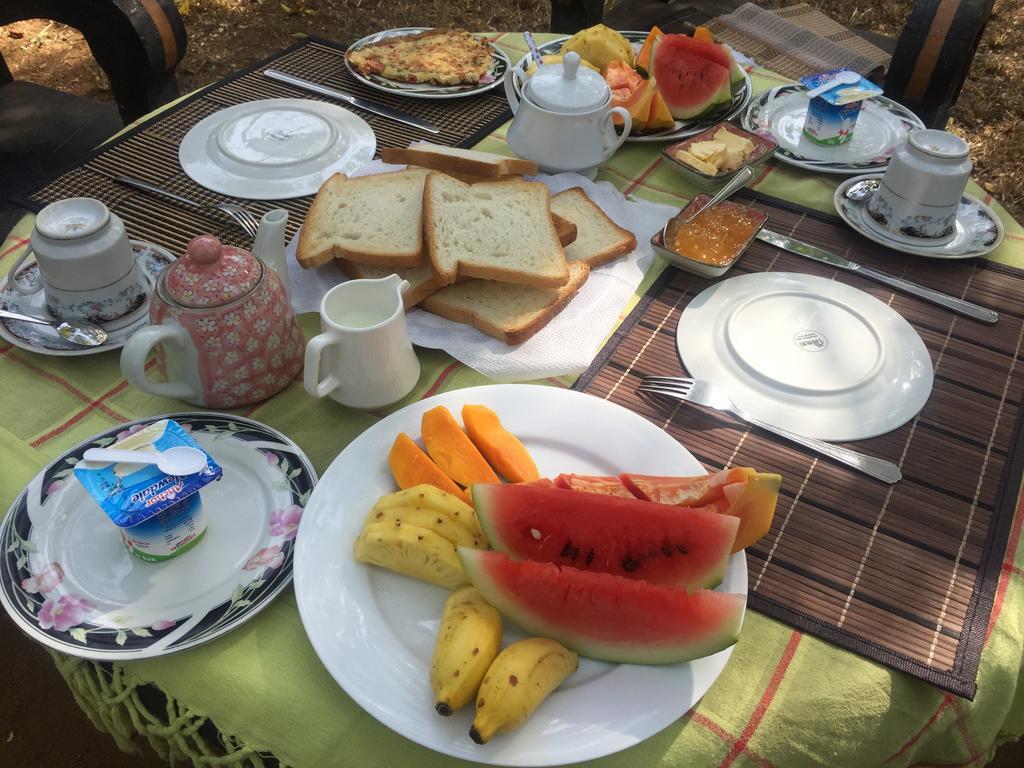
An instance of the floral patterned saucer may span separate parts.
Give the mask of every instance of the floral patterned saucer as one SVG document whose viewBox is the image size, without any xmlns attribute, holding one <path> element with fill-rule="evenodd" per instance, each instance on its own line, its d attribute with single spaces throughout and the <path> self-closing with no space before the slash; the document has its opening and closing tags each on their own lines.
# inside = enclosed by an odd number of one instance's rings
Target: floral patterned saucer
<svg viewBox="0 0 1024 768">
<path fill-rule="evenodd" d="M 56 356 L 78 356 L 95 354 L 121 348 L 133 333 L 148 322 L 149 300 L 148 294 L 142 305 L 123 317 L 100 324 L 108 333 L 108 341 L 96 347 L 83 347 L 64 340 L 52 329 L 47 326 L 4 319 L 0 320 L 0 337 L 20 348 L 41 354 Z M 9 276 L 0 279 L 0 309 L 35 317 L 50 318 L 52 314 L 45 308 L 45 298 L 42 291 L 26 296 L 12 289 Z M 142 267 L 151 292 L 161 271 L 176 259 L 170 251 L 154 244 L 132 239 L 131 244 L 137 261 Z M 17 277 L 19 281 L 33 282 L 39 267 L 32 261 L 20 270 Z"/>
<path fill-rule="evenodd" d="M 294 541 L 303 510 L 316 482 L 317 474 L 300 448 L 282 434 L 252 420 L 220 413 L 185 413 L 151 417 L 108 430 L 60 456 L 32 479 L 0 523 L 0 602 L 21 629 L 38 642 L 66 654 L 100 660 L 129 660 L 167 655 L 205 643 L 237 627 L 266 607 L 291 582 Z M 116 529 L 74 477 L 72 470 L 87 448 L 109 446 L 117 439 L 163 418 L 174 418 L 223 466 L 223 478 L 203 489 L 201 498 L 210 516 L 206 536 L 196 547 L 172 560 L 149 564 L 130 555 Z"/>
<path fill-rule="evenodd" d="M 855 231 L 873 241 L 891 249 L 913 255 L 939 259 L 964 259 L 983 256 L 998 247 L 1004 239 L 1004 227 L 998 217 L 990 207 L 971 195 L 963 195 L 956 219 L 956 233 L 951 241 L 943 245 L 932 245 L 923 239 L 917 244 L 909 237 L 898 238 L 887 236 L 877 227 L 867 212 L 867 199 L 851 200 L 845 197 L 846 191 L 858 182 L 869 179 L 882 179 L 882 173 L 872 173 L 851 178 L 839 185 L 834 196 L 834 205 L 840 217 Z"/>
<path fill-rule="evenodd" d="M 894 101 L 880 96 L 865 102 L 849 143 L 838 146 L 824 147 L 811 142 L 802 133 L 808 105 L 807 89 L 802 83 L 773 88 L 754 97 L 742 118 L 742 128 L 772 138 L 779 146 L 775 158 L 799 167 L 824 173 L 853 174 L 885 169 L 894 150 L 911 130 L 925 127 L 921 120 L 908 109 Z"/>
</svg>

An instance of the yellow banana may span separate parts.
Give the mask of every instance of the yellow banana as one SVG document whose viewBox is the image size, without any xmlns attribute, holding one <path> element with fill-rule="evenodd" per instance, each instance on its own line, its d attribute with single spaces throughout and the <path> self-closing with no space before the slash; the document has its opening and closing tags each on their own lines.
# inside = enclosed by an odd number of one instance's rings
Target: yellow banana
<svg viewBox="0 0 1024 768">
<path fill-rule="evenodd" d="M 382 497 L 375 503 L 375 509 L 383 510 L 393 507 L 420 507 L 443 513 L 465 524 L 475 537 L 479 538 L 484 545 L 482 548 L 487 548 L 486 539 L 473 508 L 457 497 L 429 484 L 421 484 Z"/>
<path fill-rule="evenodd" d="M 555 641 L 544 638 L 528 638 L 512 644 L 502 651 L 490 666 L 477 693 L 476 714 L 469 733 L 477 744 L 485 744 L 497 733 L 517 728 L 527 719 L 546 697 L 558 687 L 578 666 L 578 655 Z"/>
<path fill-rule="evenodd" d="M 472 701 L 488 669 L 501 648 L 502 624 L 500 615 L 483 597 L 475 587 L 465 586 L 454 591 L 445 602 L 430 668 L 430 683 L 435 696 L 435 708 L 440 715 L 447 716 Z"/>
<path fill-rule="evenodd" d="M 457 518 L 449 517 L 445 512 L 439 512 L 423 507 L 412 507 L 391 506 L 382 509 L 376 507 L 367 514 L 364 525 L 369 525 L 374 523 L 407 524 L 433 531 L 457 545 L 477 549 L 485 548 L 481 539 L 473 534 L 469 527 Z"/>
<path fill-rule="evenodd" d="M 395 525 L 391 523 L 372 523 L 365 526 L 355 544 L 355 559 L 360 562 L 370 563 L 415 578 L 448 588 L 452 588 L 469 583 L 452 542 L 432 531 L 412 525 Z"/>
</svg>

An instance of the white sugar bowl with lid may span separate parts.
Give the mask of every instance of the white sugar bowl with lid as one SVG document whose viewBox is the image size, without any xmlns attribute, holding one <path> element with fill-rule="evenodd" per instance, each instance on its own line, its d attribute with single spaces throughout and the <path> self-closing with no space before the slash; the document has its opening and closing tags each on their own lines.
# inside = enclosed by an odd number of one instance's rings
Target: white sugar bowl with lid
<svg viewBox="0 0 1024 768">
<path fill-rule="evenodd" d="M 897 146 L 877 190 L 867 202 L 868 224 L 886 237 L 910 244 L 940 246 L 952 240 L 956 233 L 956 217 L 972 168 L 967 141 L 948 132 L 935 129 L 920 129 L 909 133 L 905 142 Z"/>
<path fill-rule="evenodd" d="M 630 133 L 632 122 L 629 111 L 622 107 L 611 107 L 611 89 L 600 73 L 580 67 L 581 59 L 577 53 L 571 52 L 564 56 L 562 63 L 541 66 L 531 78 L 523 70 L 513 69 L 505 82 L 505 89 L 514 117 L 507 134 L 509 145 L 518 156 L 537 162 L 541 170 L 552 173 L 573 171 L 586 174 L 611 157 Z M 618 133 L 614 124 L 614 115 L 621 117 L 622 131 Z M 522 96 L 516 94 L 517 84 Z"/>
</svg>

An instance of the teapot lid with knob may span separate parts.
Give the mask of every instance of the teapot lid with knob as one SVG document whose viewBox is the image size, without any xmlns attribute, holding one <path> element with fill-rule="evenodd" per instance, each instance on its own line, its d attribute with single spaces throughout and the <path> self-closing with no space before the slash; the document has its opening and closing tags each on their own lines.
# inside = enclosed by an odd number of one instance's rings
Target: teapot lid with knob
<svg viewBox="0 0 1024 768">
<path fill-rule="evenodd" d="M 565 55 L 561 64 L 551 64 L 539 67 L 537 71 L 524 85 L 523 92 L 524 97 L 540 108 L 553 112 L 567 114 L 582 114 L 599 108 L 606 104 L 610 97 L 610 87 L 602 76 L 597 72 L 585 67 L 580 67 L 581 59 L 578 53 L 570 52 Z"/>
<path fill-rule="evenodd" d="M 243 249 L 223 244 L 214 235 L 200 235 L 189 241 L 185 255 L 169 266 L 163 276 L 164 289 L 167 297 L 180 306 L 193 309 L 219 307 L 237 300 L 249 293 L 257 286 L 264 273 L 264 265 L 255 255 Z"/>
</svg>

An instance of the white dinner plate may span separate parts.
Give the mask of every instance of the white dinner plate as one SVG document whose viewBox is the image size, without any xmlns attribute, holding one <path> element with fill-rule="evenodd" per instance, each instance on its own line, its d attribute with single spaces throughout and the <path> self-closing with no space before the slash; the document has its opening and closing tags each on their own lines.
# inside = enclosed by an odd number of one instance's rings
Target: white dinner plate
<svg viewBox="0 0 1024 768">
<path fill-rule="evenodd" d="M 905 107 L 885 97 L 879 96 L 864 103 L 849 143 L 836 146 L 821 146 L 803 136 L 803 128 L 809 102 L 806 86 L 799 84 L 773 88 L 753 98 L 742 119 L 742 126 L 747 130 L 769 135 L 780 145 L 775 157 L 796 166 L 825 173 L 854 174 L 872 170 L 885 170 L 892 153 L 910 131 L 924 127 L 920 119 Z"/>
<path fill-rule="evenodd" d="M 887 233 L 878 226 L 867 212 L 868 199 L 850 200 L 844 195 L 854 184 L 867 179 L 881 179 L 883 174 L 875 173 L 850 178 L 839 185 L 834 194 L 834 204 L 838 214 L 855 231 L 873 241 L 894 250 L 913 255 L 938 259 L 963 259 L 983 256 L 1001 245 L 1006 234 L 999 218 L 991 208 L 971 195 L 963 195 L 956 217 L 956 231 L 951 241 L 941 245 L 931 244 L 919 238 L 899 237 Z"/>
<path fill-rule="evenodd" d="M 65 452 L 33 478 L 0 523 L 0 602 L 17 625 L 31 638 L 62 653 L 92 659 L 121 661 L 162 656 L 195 647 L 225 634 L 258 614 L 290 583 L 297 525 L 317 475 L 300 448 L 279 432 L 257 422 L 228 414 L 204 412 L 155 416 L 114 427 Z M 108 447 L 123 435 L 165 418 L 175 419 L 223 467 L 223 477 L 200 491 L 209 516 L 205 538 L 176 558 L 158 563 L 144 562 L 128 552 L 117 529 L 74 476 L 73 469 L 87 448 Z"/>
<path fill-rule="evenodd" d="M 693 662 L 661 666 L 614 664 L 581 658 L 579 669 L 516 731 L 499 735 L 486 745 L 476 745 L 468 736 L 473 706 L 444 719 L 435 712 L 429 680 L 429 665 L 443 604 L 449 591 L 353 561 L 352 550 L 366 514 L 379 496 L 396 490 L 385 459 L 398 432 L 419 437 L 422 413 L 438 405 L 446 405 L 458 419 L 463 403 L 482 403 L 496 411 L 504 425 L 525 443 L 543 475 L 570 472 L 607 475 L 627 471 L 668 475 L 698 475 L 706 470 L 675 440 L 643 418 L 605 400 L 565 389 L 528 385 L 497 385 L 457 390 L 413 404 L 380 421 L 351 442 L 328 468 L 309 501 L 300 527 L 295 565 L 295 589 L 301 618 L 314 649 L 331 675 L 360 706 L 389 728 L 423 746 L 458 758 L 496 765 L 549 766 L 592 759 L 627 748 L 662 730 L 697 703 L 721 672 L 731 654 L 731 648 Z M 747 594 L 746 557 L 740 552 L 731 559 L 721 591 Z M 506 622 L 505 644 L 526 635 Z"/>
<path fill-rule="evenodd" d="M 35 353 L 52 356 L 84 356 L 120 349 L 131 335 L 149 322 L 149 300 L 160 272 L 175 260 L 174 255 L 158 245 L 138 240 L 130 240 L 136 260 L 147 280 L 148 294 L 143 304 L 125 316 L 99 324 L 108 334 L 107 342 L 93 347 L 78 345 L 63 339 L 55 330 L 48 326 L 7 319 L 0 319 L 0 337 L 20 348 Z M 12 275 L 0 278 L 0 309 L 34 317 L 51 318 L 51 314 L 45 305 L 45 296 L 43 290 L 26 296 L 13 289 L 10 283 Z M 17 278 L 29 284 L 35 282 L 38 266 L 31 257 L 19 271 Z"/>
<path fill-rule="evenodd" d="M 374 44 L 384 39 L 422 33 L 432 28 L 426 27 L 405 27 L 386 30 L 374 33 L 358 40 L 346 50 L 345 65 L 354 78 L 368 86 L 382 92 L 426 100 L 462 98 L 487 92 L 501 85 L 510 64 L 508 57 L 502 50 L 492 43 L 488 43 L 491 51 L 491 62 L 484 82 L 473 84 L 465 84 L 446 86 L 429 83 L 409 83 L 390 79 L 377 75 L 365 75 L 352 66 L 348 59 L 348 53 L 370 44 Z"/>
<path fill-rule="evenodd" d="M 869 294 L 837 281 L 811 275 L 784 273 L 754 273 L 731 278 L 710 286 L 693 299 L 679 319 L 676 344 L 685 367 L 693 378 L 708 380 L 725 388 L 740 408 L 769 423 L 806 436 L 831 441 L 854 441 L 884 434 L 904 424 L 920 411 L 932 390 L 933 376 L 932 361 L 920 336 L 901 315 Z"/>
<path fill-rule="evenodd" d="M 743 81 L 733 88 L 731 102 L 727 107 L 706 116 L 700 116 L 685 120 L 675 120 L 672 128 L 646 134 L 631 134 L 625 141 L 640 143 L 675 141 L 679 139 L 691 137 L 722 121 L 732 120 L 744 110 L 752 99 L 752 86 L 748 73 L 743 70 Z M 620 33 L 630 42 L 635 53 L 639 52 L 649 33 L 642 31 L 621 31 Z M 562 36 L 537 47 L 541 55 L 558 54 L 569 36 Z M 516 64 L 516 68 L 525 71 L 531 61 L 531 54 L 526 54 Z M 517 95 L 520 88 L 515 84 Z"/>
<path fill-rule="evenodd" d="M 279 98 L 246 102 L 223 109 L 201 120 L 182 139 L 179 149 L 179 161 L 186 174 L 195 182 L 212 191 L 238 198 L 259 200 L 286 199 L 314 194 L 333 173 L 352 171 L 372 159 L 376 148 L 376 138 L 371 128 L 361 117 L 337 105 L 304 99 Z"/>
</svg>

